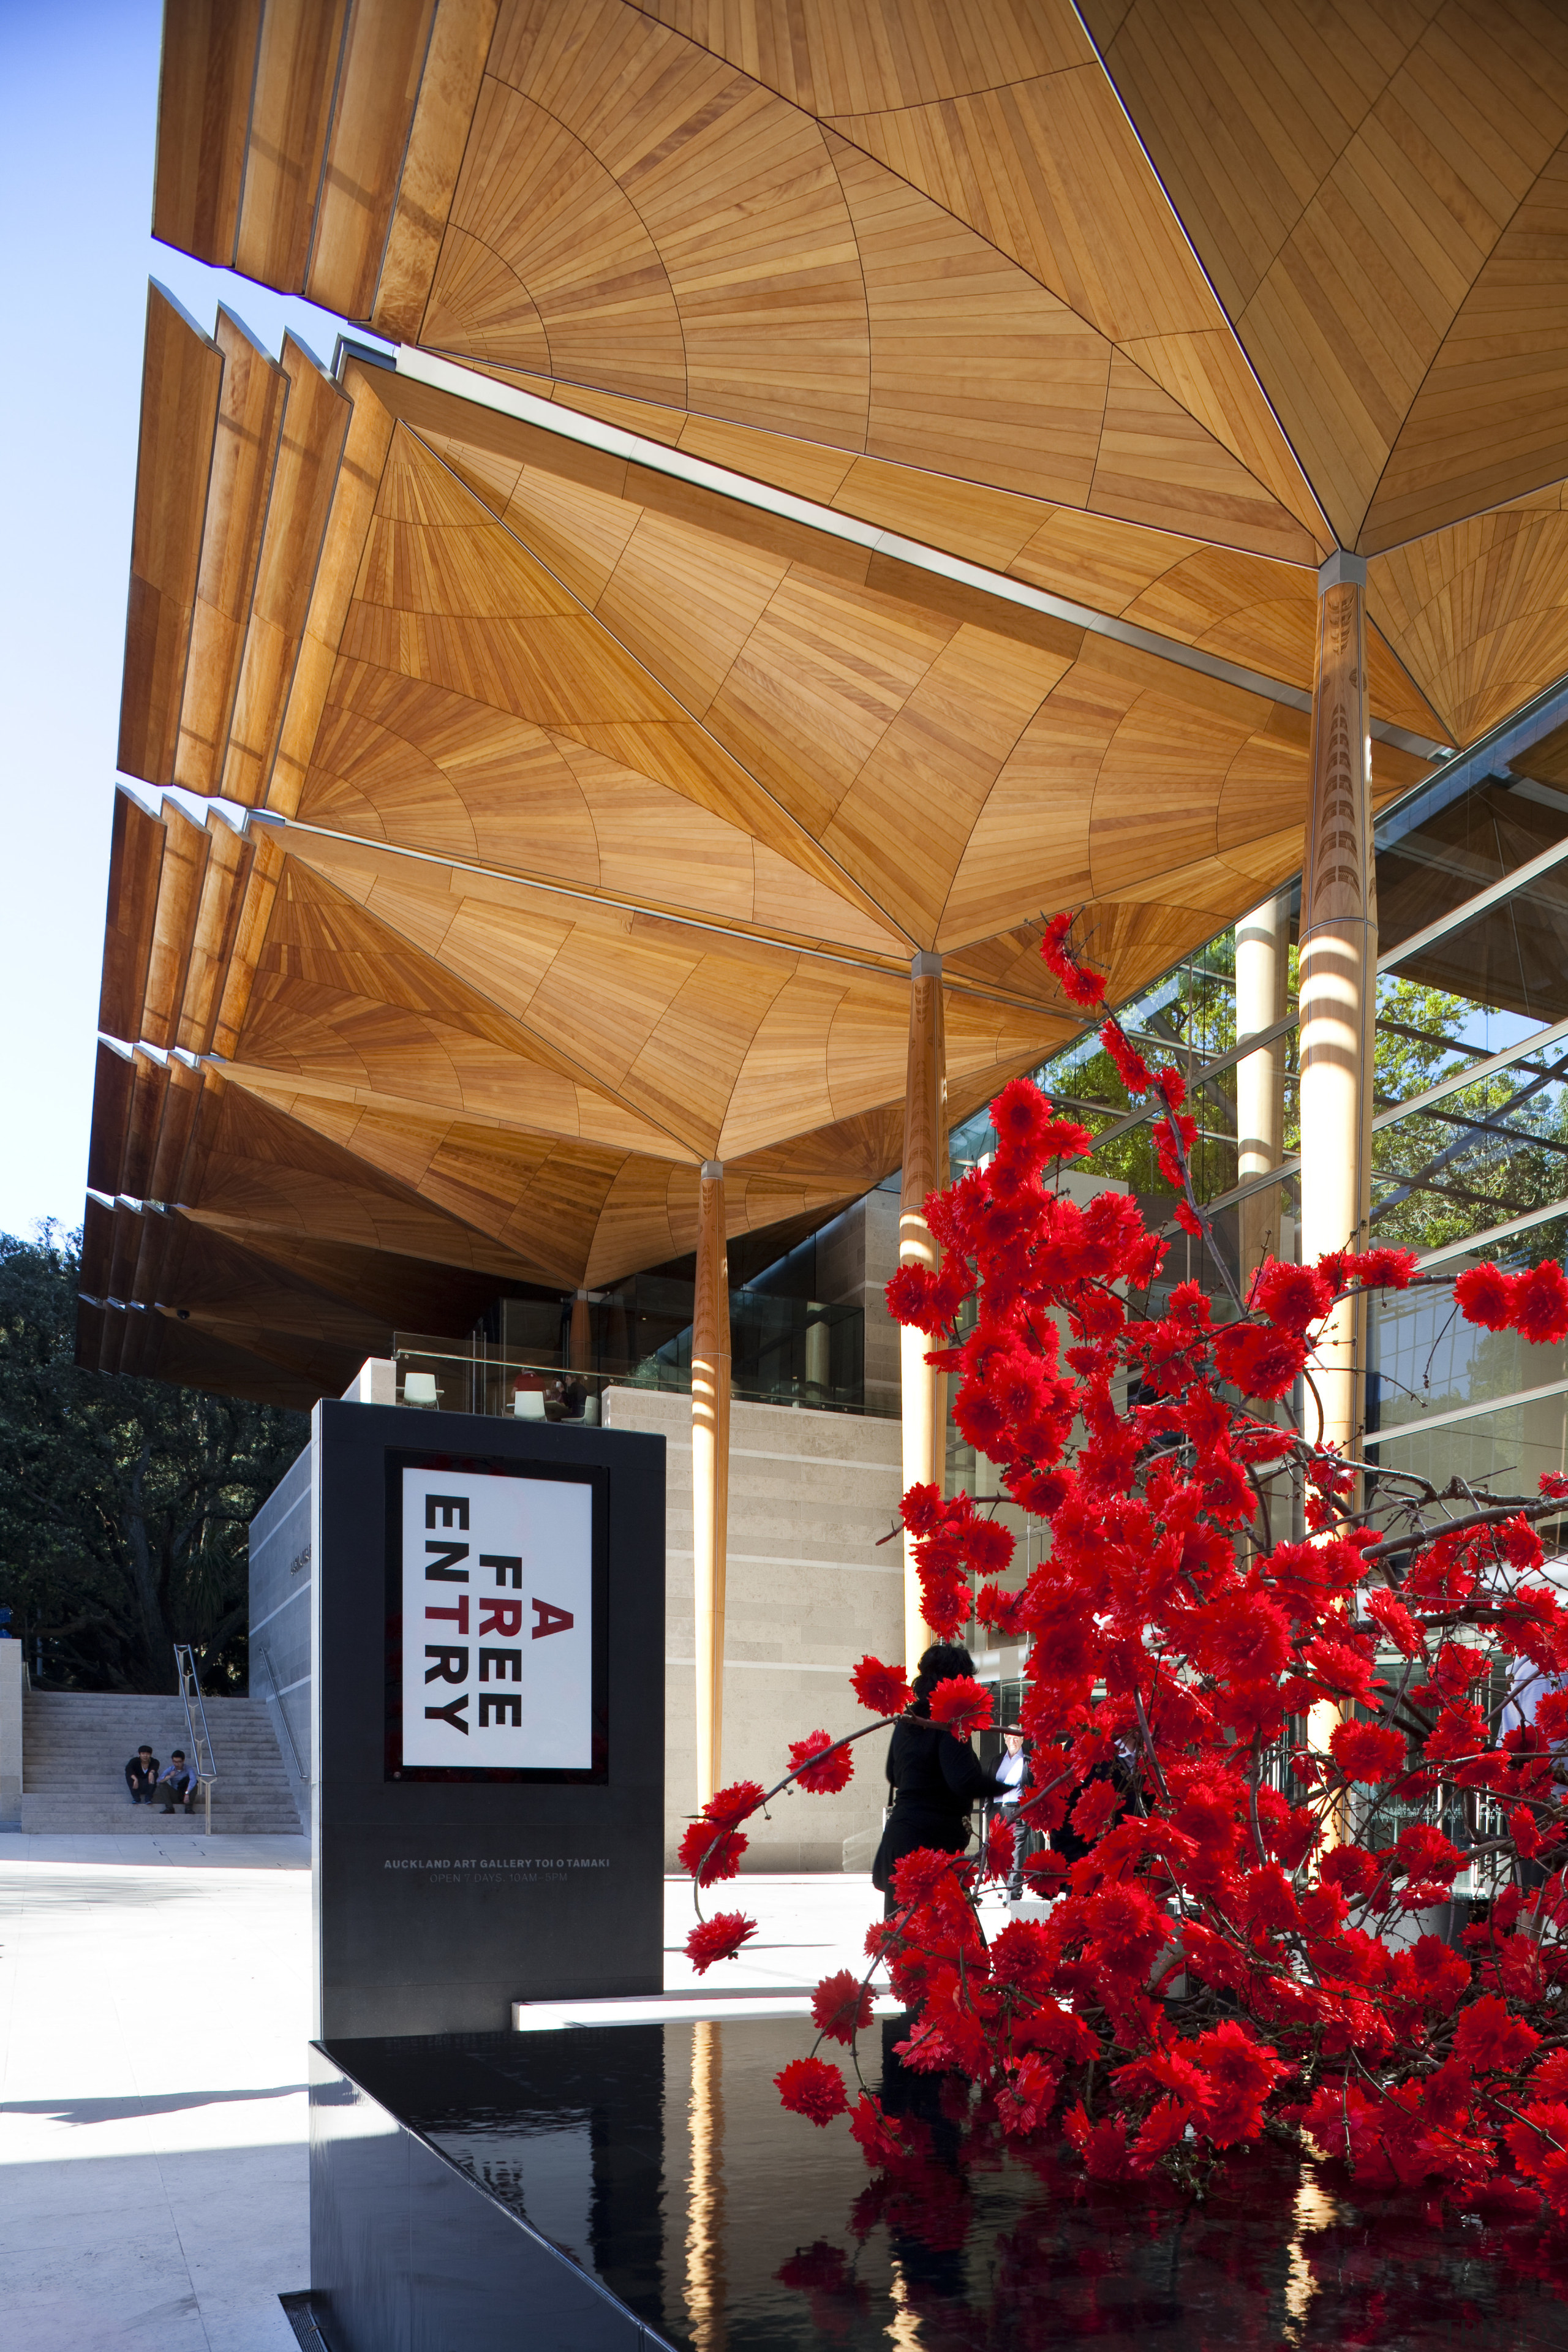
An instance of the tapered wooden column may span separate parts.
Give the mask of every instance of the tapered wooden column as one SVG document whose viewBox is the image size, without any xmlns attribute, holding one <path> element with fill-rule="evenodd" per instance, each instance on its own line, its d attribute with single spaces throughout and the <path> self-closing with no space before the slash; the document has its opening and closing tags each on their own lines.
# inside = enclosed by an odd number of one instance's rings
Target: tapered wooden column
<svg viewBox="0 0 1568 2352">
<path fill-rule="evenodd" d="M 899 1261 L 936 1270 L 940 1252 L 924 1213 L 924 1199 L 947 1181 L 946 1090 L 941 956 L 922 950 L 912 959 Z M 931 1341 L 920 1329 L 900 1327 L 900 1381 L 903 1485 L 945 1482 L 945 1380 L 923 1360 Z M 904 1537 L 906 1666 L 910 1670 L 933 1636 L 921 1617 L 920 1584 L 909 1536 Z"/>
<path fill-rule="evenodd" d="M 573 1300 L 570 1328 L 569 1354 L 571 1370 L 591 1370 L 593 1357 L 591 1307 L 593 1293 L 579 1287 Z"/>
<path fill-rule="evenodd" d="M 1265 1032 L 1283 1019 L 1288 1006 L 1289 898 L 1282 893 L 1258 906 L 1237 924 L 1236 938 L 1236 1015 L 1238 1045 L 1249 1035 Z M 1282 1155 L 1286 1039 L 1282 1036 L 1240 1059 L 1237 1066 L 1237 1183 L 1246 1184 L 1278 1166 Z M 1238 1212 L 1239 1274 L 1244 1293 L 1266 1255 L 1289 1255 L 1281 1238 L 1282 1199 L 1279 1188 L 1267 1188 L 1240 1202 Z"/>
<path fill-rule="evenodd" d="M 695 1704 L 698 1801 L 704 1804 L 720 1783 L 721 1755 L 731 1356 L 723 1163 L 707 1160 L 700 1171 L 691 1371 L 693 1533 L 695 1594 Z"/>
<path fill-rule="evenodd" d="M 1311 787 L 1302 880 L 1299 972 L 1300 1093 L 1300 1255 L 1306 1263 L 1331 1250 L 1365 1245 L 1370 1209 L 1370 1156 L 1377 940 L 1365 677 L 1364 561 L 1341 552 L 1321 569 L 1311 740 Z M 1361 1453 L 1364 1314 L 1347 1302 L 1331 1318 L 1308 1369 L 1321 1404 L 1324 1439 L 1351 1454 Z M 1325 1701 L 1310 1711 L 1307 1739 L 1313 1749 L 1325 1749 L 1342 1716 L 1339 1706 Z M 1333 1814 L 1325 1826 L 1331 1843 L 1342 1836 L 1343 1823 Z M 1308 1395 L 1305 1425 L 1314 1433 L 1318 1412 Z"/>
<path fill-rule="evenodd" d="M 1364 560 L 1340 552 L 1320 572 L 1317 655 L 1311 734 L 1311 791 L 1303 869 L 1299 973 L 1300 1055 L 1300 1245 L 1304 1263 L 1330 1250 L 1364 1246 L 1370 1210 L 1370 1133 L 1377 941 L 1365 674 Z M 1310 1368 L 1323 1408 L 1325 1438 L 1349 1452 L 1358 1451 L 1363 1413 L 1356 1314 L 1349 1305 L 1336 1311 Z"/>
</svg>

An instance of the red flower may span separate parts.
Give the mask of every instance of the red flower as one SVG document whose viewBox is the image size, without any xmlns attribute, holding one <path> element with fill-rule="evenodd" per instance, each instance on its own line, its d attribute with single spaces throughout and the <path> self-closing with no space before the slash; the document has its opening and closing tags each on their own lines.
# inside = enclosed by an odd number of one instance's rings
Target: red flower
<svg viewBox="0 0 1568 2352">
<path fill-rule="evenodd" d="M 1100 1030 L 1100 1039 L 1129 1095 L 1134 1097 L 1147 1093 L 1153 1084 L 1147 1064 L 1132 1046 L 1118 1022 L 1112 1019 L 1106 1022 Z"/>
<path fill-rule="evenodd" d="M 1419 1656 L 1424 1648 L 1424 1637 L 1419 1626 L 1408 1609 L 1390 1591 L 1384 1590 L 1369 1593 L 1363 1602 L 1367 1614 L 1406 1657 Z"/>
<path fill-rule="evenodd" d="M 1074 919 L 1072 912 L 1065 910 L 1051 919 L 1041 942 L 1041 955 L 1070 1002 L 1087 1008 L 1103 1002 L 1105 992 L 1105 976 L 1079 964 L 1067 944 Z"/>
<path fill-rule="evenodd" d="M 765 1793 L 760 1782 L 746 1780 L 731 1784 L 715 1792 L 702 1807 L 704 1819 L 726 1828 L 731 1828 L 758 1809 Z"/>
<path fill-rule="evenodd" d="M 1362 1287 L 1404 1289 L 1414 1280 L 1418 1270 L 1418 1262 L 1415 1253 L 1388 1246 L 1378 1246 L 1354 1255 L 1350 1267 Z"/>
<path fill-rule="evenodd" d="M 1013 1825 L 998 1814 L 992 1821 L 987 1833 L 985 1864 L 988 1875 L 997 1879 L 1007 1879 L 1013 1868 L 1016 1853 L 1016 1832 Z"/>
<path fill-rule="evenodd" d="M 930 1720 L 949 1728 L 956 1738 L 967 1739 L 973 1732 L 988 1727 L 993 1718 L 993 1692 L 972 1677 L 960 1676 L 940 1680 L 929 1697 Z"/>
<path fill-rule="evenodd" d="M 1047 1150 L 1053 1125 L 1053 1105 L 1030 1079 L 1020 1077 L 1010 1080 L 990 1105 L 990 1118 L 1002 1153 L 1010 1157 L 1039 1158 Z"/>
<path fill-rule="evenodd" d="M 929 1901 L 932 1896 L 950 1897 L 962 1891 L 963 1865 L 958 1856 L 938 1850 L 922 1848 L 912 1851 L 893 1866 L 892 1880 L 898 1902 L 907 1905 Z"/>
<path fill-rule="evenodd" d="M 1454 2038 L 1454 2054 L 1479 2070 L 1515 2069 L 1539 2043 L 1541 2037 L 1521 2019 L 1510 2014 L 1504 2001 L 1495 1994 L 1484 1994 L 1475 2000 L 1460 2018 Z"/>
<path fill-rule="evenodd" d="M 773 2079 L 784 2108 L 805 2116 L 818 2126 L 825 2126 L 834 2117 L 847 2111 L 847 2100 L 843 2075 L 836 2066 L 808 2056 L 790 2062 Z"/>
<path fill-rule="evenodd" d="M 853 1773 L 853 1759 L 847 1746 L 834 1743 L 827 1730 L 819 1730 L 789 1746 L 790 1761 L 801 1787 L 810 1793 L 834 1794 L 839 1792 L 849 1781 Z M 819 1754 L 824 1759 L 818 1764 L 807 1760 Z"/>
<path fill-rule="evenodd" d="M 1406 1743 L 1404 1735 L 1390 1727 L 1370 1723 L 1342 1722 L 1333 1730 L 1330 1741 L 1331 1753 L 1349 1780 L 1376 1784 L 1391 1777 L 1404 1767 Z"/>
<path fill-rule="evenodd" d="M 693 1822 L 681 1838 L 678 1851 L 681 1865 L 703 1886 L 738 1875 L 741 1855 L 746 1851 L 750 1841 L 742 1833 L 731 1832 L 705 1820 Z"/>
<path fill-rule="evenodd" d="M 1088 1843 L 1092 1843 L 1101 1835 L 1120 1809 L 1121 1801 L 1114 1783 L 1109 1780 L 1092 1781 L 1083 1790 L 1073 1807 L 1070 1826 L 1075 1834 Z"/>
<path fill-rule="evenodd" d="M 852 1670 L 851 1680 L 856 1696 L 863 1706 L 877 1716 L 897 1715 L 904 1711 L 911 1702 L 912 1695 L 905 1669 L 884 1664 L 868 1654 Z"/>
<path fill-rule="evenodd" d="M 1268 1326 L 1239 1322 L 1222 1328 L 1215 1337 L 1215 1358 L 1221 1377 L 1247 1395 L 1267 1400 L 1287 1396 L 1305 1363 L 1305 1345 L 1298 1334 Z"/>
<path fill-rule="evenodd" d="M 1512 1286 L 1512 1324 L 1532 1344 L 1554 1344 L 1568 1337 L 1568 1284 L 1560 1263 L 1547 1261 L 1516 1277 Z"/>
<path fill-rule="evenodd" d="M 1256 2138 L 1260 2128 L 1262 2105 L 1277 2081 L 1289 2071 L 1286 2064 L 1258 2044 L 1238 2021 L 1227 2021 L 1191 2043 L 1191 2056 L 1210 2079 L 1210 2105 L 1203 2128 L 1217 2147 Z"/>
<path fill-rule="evenodd" d="M 942 1499 L 940 1488 L 933 1484 L 916 1483 L 908 1487 L 901 1497 L 900 1508 L 903 1525 L 910 1535 L 919 1538 L 932 1532 L 942 1521 Z"/>
<path fill-rule="evenodd" d="M 886 2165 L 898 2160 L 904 2154 L 900 2144 L 888 2126 L 879 2105 L 868 2094 L 862 2093 L 857 2106 L 851 2113 L 849 2127 L 851 2135 L 861 2147 L 868 2164 Z"/>
<path fill-rule="evenodd" d="M 731 1958 L 756 1933 L 756 1922 L 737 1912 L 716 1914 L 711 1919 L 697 1924 L 689 1934 L 685 1949 L 698 1974 L 704 1974 L 714 1962 Z"/>
<path fill-rule="evenodd" d="M 812 1996 L 811 2011 L 814 2021 L 823 2035 L 847 2045 L 857 2031 L 868 2028 L 872 2023 L 873 2011 L 870 1990 L 849 1970 L 842 1969 L 821 1979 Z"/>
<path fill-rule="evenodd" d="M 1492 1330 L 1505 1329 L 1512 1318 L 1512 1282 L 1493 1262 L 1488 1262 L 1461 1273 L 1454 1284 L 1454 1297 L 1466 1320 Z"/>
<path fill-rule="evenodd" d="M 1562 1473 L 1547 1472 L 1542 1474 L 1539 1481 L 1539 1489 L 1543 1497 L 1553 1499 L 1568 1499 L 1568 1476 Z"/>
<path fill-rule="evenodd" d="M 1315 1267 L 1269 1260 L 1260 1271 L 1253 1287 L 1253 1304 L 1273 1322 L 1286 1329 L 1300 1333 L 1325 1316 L 1333 1303 L 1334 1288 Z"/>
<path fill-rule="evenodd" d="M 1411 1949 L 1412 1969 L 1425 2001 L 1448 2014 L 1471 1981 L 1471 1969 L 1462 1955 L 1434 1936 L 1424 1935 Z"/>
</svg>

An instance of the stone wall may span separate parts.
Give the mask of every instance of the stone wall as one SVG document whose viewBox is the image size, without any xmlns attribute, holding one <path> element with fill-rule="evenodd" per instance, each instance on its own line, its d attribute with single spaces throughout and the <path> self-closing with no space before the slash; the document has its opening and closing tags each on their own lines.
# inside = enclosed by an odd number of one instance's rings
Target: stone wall
<svg viewBox="0 0 1568 2352">
<path fill-rule="evenodd" d="M 900 1329 L 886 1307 L 885 1287 L 898 1265 L 900 1197 L 897 1189 L 879 1188 L 863 1197 L 820 1232 L 816 1241 L 818 1293 L 824 1301 L 859 1307 L 864 1314 L 865 1402 L 868 1413 L 898 1419 L 900 1413 Z"/>
<path fill-rule="evenodd" d="M 311 1579 L 310 1447 L 308 1444 L 250 1524 L 249 1535 L 249 1692 L 268 1704 L 285 1765 L 304 1820 L 309 1821 L 309 1787 L 311 1772 L 311 1664 L 310 1595 Z"/>
<path fill-rule="evenodd" d="M 893 1663 L 902 1656 L 901 1559 L 900 1542 L 878 1543 L 895 1526 L 901 1486 L 898 1421 L 739 1402 L 731 1411 L 721 1781 L 752 1779 L 770 1786 L 787 1764 L 788 1743 L 822 1726 L 839 1734 L 866 1720 L 848 1685 L 848 1669 L 867 1651 Z M 667 1437 L 667 1856 L 672 1868 L 677 1843 L 695 1808 L 694 1626 L 689 1399 L 683 1395 L 622 1387 L 606 1392 L 607 1426 L 659 1432 Z M 747 1868 L 782 1871 L 840 1869 L 846 1838 L 860 1839 L 856 1866 L 866 1867 L 868 1834 L 880 1827 L 887 1734 L 857 1743 L 855 1779 L 838 1797 L 785 1796 L 752 1829 Z"/>
</svg>

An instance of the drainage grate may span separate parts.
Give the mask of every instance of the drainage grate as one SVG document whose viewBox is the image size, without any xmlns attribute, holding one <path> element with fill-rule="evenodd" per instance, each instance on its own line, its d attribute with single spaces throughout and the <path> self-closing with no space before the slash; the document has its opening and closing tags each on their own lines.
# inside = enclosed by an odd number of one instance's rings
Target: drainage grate
<svg viewBox="0 0 1568 2352">
<path fill-rule="evenodd" d="M 279 2301 L 303 2352 L 330 2352 L 317 2324 L 308 2290 L 279 2294 Z"/>
</svg>

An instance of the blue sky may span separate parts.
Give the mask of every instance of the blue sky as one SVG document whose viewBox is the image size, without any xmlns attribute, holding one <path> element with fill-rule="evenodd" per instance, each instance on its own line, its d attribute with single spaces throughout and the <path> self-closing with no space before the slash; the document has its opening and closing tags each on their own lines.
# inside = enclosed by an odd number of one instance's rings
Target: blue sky
<svg viewBox="0 0 1568 2352">
<path fill-rule="evenodd" d="M 330 362 L 340 321 L 175 254 L 149 236 L 161 19 L 159 0 L 0 0 L 0 217 L 8 223 L 6 355 L 0 366 L 0 1229 L 26 1234 L 44 1217 L 79 1223 L 83 1196 L 127 586 L 146 284 L 155 275 L 205 329 L 222 301 L 273 352 L 287 323 L 324 363 Z"/>
</svg>

